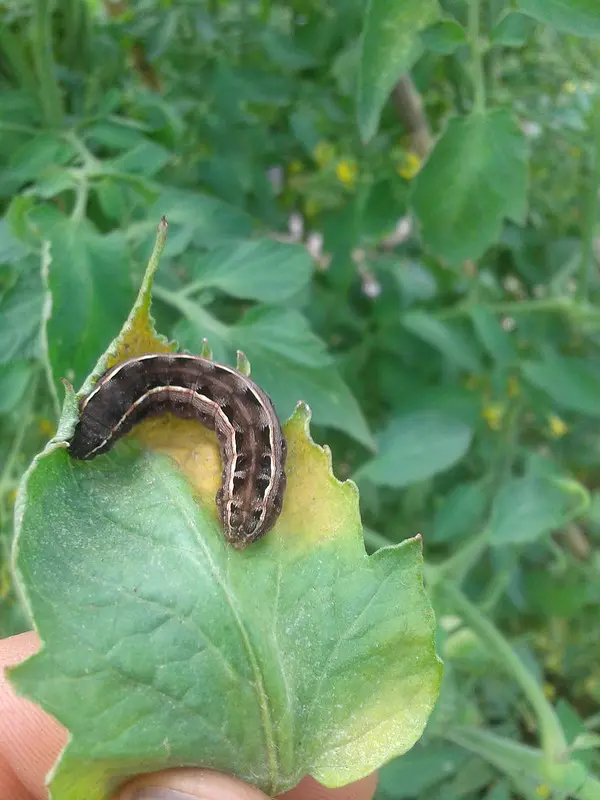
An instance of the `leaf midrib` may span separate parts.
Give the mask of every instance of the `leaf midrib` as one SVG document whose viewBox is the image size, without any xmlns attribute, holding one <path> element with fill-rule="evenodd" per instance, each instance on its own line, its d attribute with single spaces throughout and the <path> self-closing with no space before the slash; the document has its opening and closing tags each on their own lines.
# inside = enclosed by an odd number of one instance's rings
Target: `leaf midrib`
<svg viewBox="0 0 600 800">
<path fill-rule="evenodd" d="M 231 610 L 252 670 L 260 714 L 263 724 L 264 743 L 267 760 L 270 787 L 276 787 L 278 774 L 277 747 L 274 734 L 274 729 L 269 700 L 265 687 L 264 677 L 257 657 L 237 607 L 234 596 L 220 576 L 219 571 L 206 544 L 198 534 L 193 518 L 177 492 L 173 492 L 169 481 L 165 481 L 163 474 L 155 471 L 155 461 L 150 458 L 151 468 L 160 479 L 168 495 L 182 515 L 184 520 L 203 552 L 210 571 L 213 575 L 216 584 L 220 589 Z"/>
</svg>

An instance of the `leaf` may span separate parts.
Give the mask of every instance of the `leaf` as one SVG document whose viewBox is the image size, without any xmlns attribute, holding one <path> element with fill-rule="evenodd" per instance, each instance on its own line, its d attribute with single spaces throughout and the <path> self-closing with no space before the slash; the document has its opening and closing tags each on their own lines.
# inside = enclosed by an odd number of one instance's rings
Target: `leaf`
<svg viewBox="0 0 600 800">
<path fill-rule="evenodd" d="M 444 355 L 459 367 L 470 372 L 479 372 L 481 368 L 479 354 L 473 347 L 470 341 L 458 330 L 422 311 L 406 312 L 401 318 L 402 324 L 412 333 L 425 341 Z"/>
<path fill-rule="evenodd" d="M 527 145 L 511 112 L 501 108 L 464 117 L 451 118 L 424 166 L 415 178 L 412 204 L 421 224 L 423 238 L 429 247 L 449 262 L 455 264 L 465 259 L 477 259 L 489 246 L 497 241 L 505 218 L 522 223 L 526 211 L 527 189 Z"/>
<path fill-rule="evenodd" d="M 437 0 L 369 0 L 367 8 L 362 40 L 358 84 L 357 109 L 358 124 L 363 141 L 367 141 L 375 135 L 382 109 L 392 88 L 400 76 L 410 68 L 419 52 L 420 43 L 417 34 L 438 17 L 439 11 Z"/>
<path fill-rule="evenodd" d="M 491 357 L 505 365 L 517 361 L 518 355 L 509 333 L 502 328 L 495 315 L 485 306 L 474 304 L 469 309 L 475 330 L 479 339 Z"/>
<path fill-rule="evenodd" d="M 435 514 L 431 539 L 436 542 L 450 542 L 459 540 L 476 533 L 479 526 L 483 525 L 487 502 L 485 484 L 481 481 L 456 485 L 443 499 Z"/>
<path fill-rule="evenodd" d="M 493 44 L 502 46 L 519 48 L 525 44 L 528 38 L 533 32 L 535 28 L 535 23 L 528 17 L 521 13 L 509 11 L 500 19 L 491 31 L 490 40 Z"/>
<path fill-rule="evenodd" d="M 40 355 L 40 337 L 42 322 L 42 309 L 43 299 L 40 269 L 37 258 L 25 258 L 14 266 L 17 276 L 14 285 L 0 297 L 0 363 L 4 363 L 17 359 Z"/>
<path fill-rule="evenodd" d="M 6 414 L 17 408 L 24 396 L 32 378 L 33 370 L 33 366 L 31 362 L 22 360 L 0 365 L 0 414 Z"/>
<path fill-rule="evenodd" d="M 60 379 L 65 378 L 75 385 L 80 385 L 102 351 L 107 337 L 116 335 L 130 305 L 132 292 L 129 274 L 128 254 L 124 235 L 118 230 L 106 235 L 99 234 L 88 220 L 77 221 L 58 216 L 48 230 L 51 242 L 50 261 L 47 273 L 47 284 L 51 297 L 51 314 L 45 325 L 49 360 L 55 385 L 61 397 L 63 390 Z"/>
<path fill-rule="evenodd" d="M 169 223 L 169 239 L 164 253 L 169 256 L 181 255 L 192 243 L 202 248 L 215 247 L 233 238 L 239 239 L 251 232 L 250 218 L 242 211 L 235 207 L 208 195 L 179 189 L 167 188 L 160 196 L 148 212 L 148 220 L 155 220 L 165 215 Z M 149 222 L 147 227 L 152 229 L 153 223 Z"/>
<path fill-rule="evenodd" d="M 436 743 L 425 746 L 419 744 L 407 754 L 385 766 L 380 772 L 378 782 L 378 788 L 387 796 L 400 800 L 412 798 L 432 790 L 437 785 L 448 779 L 452 775 L 469 759 L 469 754 L 457 745 Z"/>
<path fill-rule="evenodd" d="M 467 44 L 466 31 L 457 21 L 451 18 L 445 18 L 422 31 L 421 35 L 421 39 L 425 48 L 433 52 L 444 54 L 450 54 L 454 52 L 461 46 Z"/>
<path fill-rule="evenodd" d="M 355 476 L 357 480 L 365 479 L 377 485 L 398 488 L 427 479 L 451 467 L 465 455 L 471 443 L 472 431 L 466 424 L 446 415 L 433 411 L 417 412 L 394 418 L 389 425 L 378 437 L 378 452 L 376 456 L 361 467 Z"/>
<path fill-rule="evenodd" d="M 557 403 L 564 408 L 573 410 L 596 417 L 600 415 L 600 380 L 583 359 L 563 357 L 554 354 L 544 362 L 527 361 L 521 365 L 521 370 L 524 376 L 535 386 L 545 392 Z"/>
<path fill-rule="evenodd" d="M 244 299 L 253 299 L 268 303 L 280 302 L 297 293 L 309 283 L 313 270 L 311 257 L 306 249 L 299 245 L 287 244 L 264 238 L 260 239 L 228 243 L 199 258 L 195 263 L 194 278 L 194 287 L 200 289 L 215 287 L 232 296 Z"/>
<path fill-rule="evenodd" d="M 161 416 L 135 427 L 128 440 L 90 462 L 71 461 L 65 448 L 77 416 L 76 398 L 68 393 L 57 436 L 35 460 L 22 483 L 16 504 L 15 577 L 42 640 L 42 650 L 9 672 L 16 689 L 53 714 L 70 732 L 69 742 L 51 776 L 52 800 L 106 800 L 127 776 L 183 764 L 228 772 L 274 795 L 293 787 L 306 773 L 332 788 L 369 774 L 387 760 L 409 749 L 421 734 L 438 692 L 441 668 L 434 649 L 434 618 L 423 588 L 421 542 L 416 538 L 367 556 L 363 547 L 356 486 L 333 478 L 329 453 L 309 439 L 307 410 L 302 405 L 285 425 L 288 482 L 281 516 L 268 536 L 241 552 L 231 549 L 217 524 L 214 497 L 221 473 L 215 433 L 194 421 Z M 154 258 L 127 324 L 95 368 L 95 375 L 111 361 L 148 348 L 152 330 L 148 307 Z"/>
<path fill-rule="evenodd" d="M 489 533 L 492 544 L 499 546 L 530 543 L 567 523 L 584 512 L 590 503 L 590 498 L 582 485 L 572 480 L 558 480 L 529 475 L 524 477 L 512 479 L 501 488 L 493 502 Z"/>
<path fill-rule="evenodd" d="M 161 170 L 168 162 L 172 158 L 172 154 L 165 148 L 150 140 L 145 140 L 141 143 L 114 159 L 105 161 L 104 164 L 108 169 L 112 168 L 121 172 L 130 173 L 140 173 L 147 177 L 153 176 Z"/>
<path fill-rule="evenodd" d="M 595 0 L 519 0 L 519 6 L 522 11 L 536 19 L 553 27 L 559 31 L 587 37 L 600 37 L 600 8 Z"/>
<path fill-rule="evenodd" d="M 4 172 L 0 181 L 0 194 L 4 196 L 16 193 L 25 183 L 37 179 L 47 171 L 51 172 L 71 159 L 74 154 L 71 144 L 64 138 L 52 134 L 42 133 L 27 141 L 13 154 L 7 168 Z"/>
<path fill-rule="evenodd" d="M 247 315 L 232 331 L 231 338 L 236 347 L 241 347 L 250 359 L 253 378 L 268 391 L 281 417 L 288 415 L 300 399 L 310 405 L 315 423 L 344 431 L 371 450 L 374 444 L 372 435 L 358 403 L 337 371 L 321 340 L 313 334 L 303 316 L 296 311 L 279 309 L 263 309 Z"/>
</svg>

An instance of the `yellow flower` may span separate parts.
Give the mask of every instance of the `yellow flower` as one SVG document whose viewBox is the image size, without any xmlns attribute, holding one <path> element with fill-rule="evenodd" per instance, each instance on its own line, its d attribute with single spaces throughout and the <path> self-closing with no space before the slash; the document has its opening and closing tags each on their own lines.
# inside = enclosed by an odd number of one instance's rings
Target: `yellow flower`
<svg viewBox="0 0 600 800">
<path fill-rule="evenodd" d="M 560 438 L 565 435 L 568 431 L 568 425 L 559 417 L 555 415 L 549 415 L 548 420 L 549 427 L 550 431 L 550 435 L 554 438 Z"/>
<path fill-rule="evenodd" d="M 573 93 L 575 92 L 577 87 L 573 81 L 566 81 L 562 86 L 563 91 L 567 93 Z"/>
<path fill-rule="evenodd" d="M 46 418 L 41 418 L 38 423 L 38 427 L 41 434 L 45 436 L 51 436 L 55 431 L 55 426 L 53 422 Z"/>
<path fill-rule="evenodd" d="M 536 794 L 541 798 L 549 798 L 551 795 L 551 790 L 547 785 L 541 784 L 536 787 Z"/>
<path fill-rule="evenodd" d="M 303 170 L 303 165 L 301 161 L 297 159 L 293 159 L 288 165 L 288 169 L 291 174 L 300 174 Z"/>
<path fill-rule="evenodd" d="M 336 171 L 336 175 L 339 181 L 348 186 L 354 185 L 358 171 L 358 167 L 355 161 L 346 159 L 342 159 L 337 162 L 335 170 Z"/>
<path fill-rule="evenodd" d="M 405 155 L 401 163 L 397 165 L 396 170 L 399 175 L 408 181 L 413 178 L 419 170 L 421 165 L 421 157 L 416 153 L 412 151 L 408 151 Z"/>
<path fill-rule="evenodd" d="M 313 150 L 313 157 L 316 163 L 321 167 L 325 166 L 335 157 L 335 148 L 332 143 L 325 141 L 319 141 Z"/>
<path fill-rule="evenodd" d="M 486 421 L 490 429 L 496 431 L 501 428 L 505 410 L 504 404 L 500 403 L 488 403 L 481 409 L 481 415 Z"/>
<path fill-rule="evenodd" d="M 509 398 L 513 398 L 519 396 L 520 392 L 520 386 L 518 380 L 515 376 L 511 375 L 507 381 L 507 394 Z"/>
</svg>

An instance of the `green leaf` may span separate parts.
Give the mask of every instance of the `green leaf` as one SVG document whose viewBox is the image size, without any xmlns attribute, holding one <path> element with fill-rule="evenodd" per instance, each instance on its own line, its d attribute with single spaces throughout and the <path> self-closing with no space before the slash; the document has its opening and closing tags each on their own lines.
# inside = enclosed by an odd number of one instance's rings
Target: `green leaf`
<svg viewBox="0 0 600 800">
<path fill-rule="evenodd" d="M 344 431 L 371 450 L 374 445 L 372 435 L 359 405 L 335 367 L 322 342 L 311 331 L 305 319 L 297 311 L 278 309 L 258 309 L 253 313 L 249 314 L 231 331 L 231 340 L 235 346 L 243 349 L 251 362 L 253 378 L 268 391 L 282 417 L 288 416 L 300 399 L 310 405 L 315 423 Z"/>
<path fill-rule="evenodd" d="M 528 14 L 534 18 L 553 27 L 559 31 L 587 37 L 600 37 L 600 8 L 596 0 L 519 0 L 519 6 L 524 13 Z"/>
<path fill-rule="evenodd" d="M 151 177 L 160 171 L 167 163 L 172 158 L 172 154 L 165 148 L 149 140 L 145 140 L 132 149 L 127 151 L 120 156 L 112 160 L 105 161 L 104 164 L 108 169 L 112 168 L 121 172 L 130 173 L 140 173 L 147 177 Z"/>
<path fill-rule="evenodd" d="M 497 241 L 505 217 L 522 223 L 526 210 L 527 190 L 527 145 L 511 112 L 501 108 L 464 117 L 455 117 L 449 120 L 447 126 L 415 180 L 412 201 L 415 212 L 421 224 L 423 239 L 438 254 L 454 265 L 465 259 L 477 259 L 489 246 Z"/>
<path fill-rule="evenodd" d="M 436 542 L 453 542 L 476 533 L 479 527 L 482 526 L 486 510 L 487 500 L 484 483 L 481 481 L 456 485 L 443 499 L 436 512 L 431 537 Z"/>
<path fill-rule="evenodd" d="M 430 51 L 442 54 L 450 54 L 456 51 L 457 48 L 467 43 L 466 31 L 457 21 L 451 18 L 446 18 L 423 30 L 421 34 L 421 39 L 425 48 Z"/>
<path fill-rule="evenodd" d="M 529 475 L 524 477 L 512 479 L 501 488 L 493 502 L 489 533 L 492 544 L 499 546 L 530 543 L 556 529 L 583 513 L 589 507 L 590 499 L 584 487 L 575 481 L 551 479 Z"/>
<path fill-rule="evenodd" d="M 379 774 L 378 787 L 384 794 L 397 800 L 402 800 L 415 797 L 423 793 L 431 792 L 432 788 L 446 780 L 455 773 L 469 758 L 469 753 L 456 745 L 435 743 L 424 746 L 419 744 L 407 754 L 385 766 Z"/>
<path fill-rule="evenodd" d="M 449 325 L 422 311 L 406 312 L 401 318 L 402 324 L 412 333 L 425 341 L 462 369 L 475 373 L 481 371 L 481 365 L 478 352 L 466 336 L 458 329 Z"/>
<path fill-rule="evenodd" d="M 389 425 L 378 437 L 378 454 L 359 469 L 355 476 L 357 480 L 365 479 L 377 485 L 399 488 L 427 479 L 451 467 L 465 455 L 471 443 L 472 431 L 466 424 L 446 415 L 433 411 L 407 414 L 393 419 Z"/>
<path fill-rule="evenodd" d="M 131 305 L 132 291 L 129 273 L 129 259 L 124 235 L 119 230 L 103 236 L 87 220 L 77 221 L 58 216 L 48 228 L 51 245 L 47 284 L 52 299 L 51 313 L 46 325 L 46 334 L 49 360 L 58 396 L 62 396 L 63 390 L 60 379 L 65 378 L 78 387 L 105 348 L 106 341 L 116 335 Z"/>
<path fill-rule="evenodd" d="M 27 141 L 13 154 L 0 182 L 0 194 L 5 195 L 15 193 L 25 183 L 32 180 L 36 180 L 48 170 L 52 171 L 69 161 L 74 154 L 71 144 L 61 137 L 51 134 L 43 133 Z"/>
<path fill-rule="evenodd" d="M 423 586 L 421 544 L 416 538 L 369 556 L 364 552 L 356 486 L 333 478 L 329 452 L 309 439 L 307 407 L 300 406 L 285 426 L 287 485 L 283 510 L 274 528 L 263 539 L 240 552 L 229 547 L 217 522 L 214 495 L 222 476 L 216 434 L 194 420 L 159 417 L 135 427 L 129 440 L 90 462 L 71 461 L 65 447 L 78 415 L 76 397 L 68 392 L 57 436 L 33 462 L 16 499 L 15 577 L 43 644 L 39 653 L 10 671 L 17 690 L 39 703 L 69 729 L 71 737 L 51 777 L 52 800 L 107 800 L 121 781 L 136 773 L 184 764 L 203 766 L 230 773 L 274 795 L 293 786 L 308 773 L 326 786 L 337 787 L 365 776 L 391 758 L 408 750 L 421 734 L 438 692 L 441 668 L 434 649 L 435 622 Z M 124 328 L 95 367 L 94 374 L 132 354 L 169 347 L 154 336 L 149 315 L 149 290 L 157 259 L 153 256 L 137 300 Z M 158 250 L 165 231 L 159 228 Z"/>
<path fill-rule="evenodd" d="M 509 333 L 502 328 L 495 315 L 485 306 L 474 304 L 469 309 L 475 330 L 479 339 L 491 357 L 505 365 L 517 361 L 518 355 Z"/>
<path fill-rule="evenodd" d="M 40 355 L 40 336 L 42 324 L 42 314 L 43 296 L 39 261 L 32 257 L 18 262 L 14 267 L 17 274 L 16 282 L 0 297 L 0 363 Z"/>
<path fill-rule="evenodd" d="M 408 70 L 418 55 L 420 48 L 418 33 L 437 18 L 439 11 L 437 0 L 369 0 L 367 8 L 362 41 L 358 85 L 357 110 L 358 124 L 363 141 L 367 141 L 373 137 L 377 130 L 380 114 L 389 94 L 399 77 Z"/>
<path fill-rule="evenodd" d="M 501 18 L 491 31 L 490 40 L 492 44 L 507 47 L 513 47 L 517 48 L 522 47 L 533 32 L 535 28 L 535 23 L 528 17 L 521 13 L 509 11 Z"/>
<path fill-rule="evenodd" d="M 593 416 L 600 416 L 600 379 L 582 359 L 562 357 L 555 354 L 544 362 L 525 361 L 521 367 L 524 377 L 535 386 L 548 394 L 559 406 Z"/>
<path fill-rule="evenodd" d="M 258 239 L 238 242 L 232 242 L 222 246 L 201 257 L 195 262 L 194 275 L 194 288 L 200 289 L 215 287 L 232 296 L 244 299 L 253 299 L 268 303 L 276 303 L 287 299 L 305 287 L 310 281 L 313 269 L 311 258 L 306 249 L 299 245 L 287 244 L 269 239 Z"/>
<path fill-rule="evenodd" d="M 6 414 L 16 409 L 22 400 L 30 383 L 33 372 L 33 364 L 29 361 L 20 360 L 5 364 L 0 364 L 0 414 Z"/>
<path fill-rule="evenodd" d="M 169 224 L 169 237 L 164 253 L 169 256 L 181 255 L 192 244 L 204 249 L 217 246 L 233 238 L 238 239 L 251 233 L 250 218 L 240 209 L 204 194 L 177 189 L 168 188 L 162 193 L 148 212 L 148 223 L 144 227 L 152 231 L 156 220 L 165 215 Z"/>
</svg>

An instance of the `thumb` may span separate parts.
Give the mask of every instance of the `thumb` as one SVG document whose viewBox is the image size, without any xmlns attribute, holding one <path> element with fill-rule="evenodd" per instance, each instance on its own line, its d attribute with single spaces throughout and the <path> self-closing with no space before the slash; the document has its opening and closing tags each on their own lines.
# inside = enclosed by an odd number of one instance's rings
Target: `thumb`
<svg viewBox="0 0 600 800">
<path fill-rule="evenodd" d="M 176 769 L 140 776 L 123 788 L 113 800 L 268 800 L 267 796 L 257 789 L 232 777 L 210 770 L 203 770 L 191 769 Z"/>
<path fill-rule="evenodd" d="M 169 770 L 140 776 L 121 790 L 114 800 L 270 800 L 267 796 L 257 789 L 235 778 L 210 770 L 190 769 Z M 280 800 L 371 800 L 375 791 L 377 778 L 376 773 L 348 785 L 335 789 L 327 789 L 310 777 L 306 777 L 293 789 L 280 796 Z"/>
</svg>

